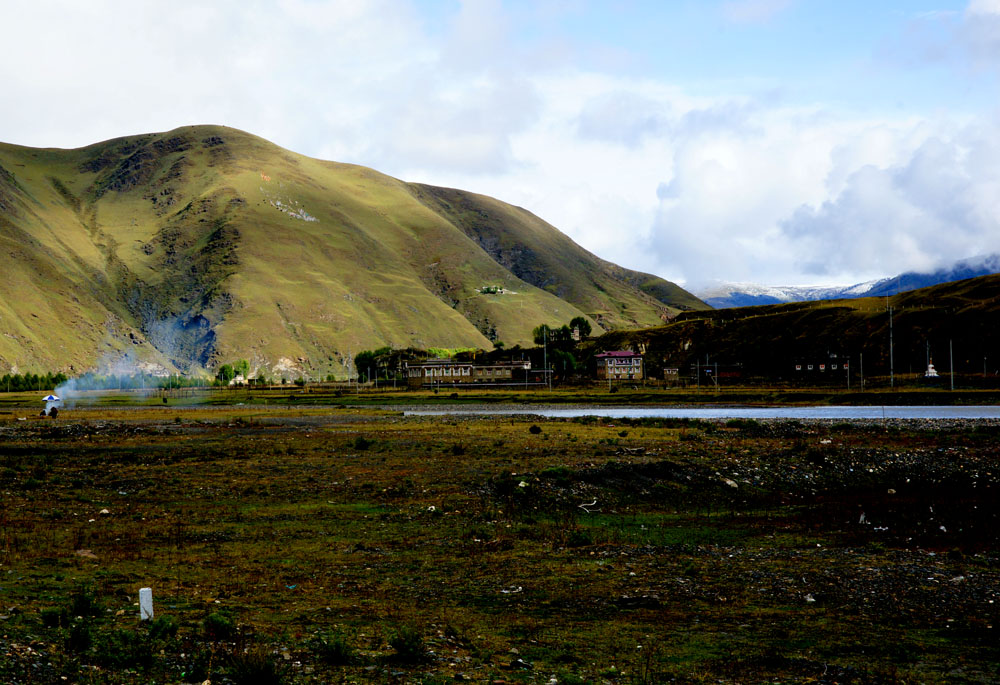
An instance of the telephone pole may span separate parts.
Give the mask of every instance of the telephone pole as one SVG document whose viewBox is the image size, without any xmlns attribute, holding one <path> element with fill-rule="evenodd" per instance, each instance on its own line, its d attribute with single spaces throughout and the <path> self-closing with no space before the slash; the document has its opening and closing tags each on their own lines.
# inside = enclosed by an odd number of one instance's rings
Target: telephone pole
<svg viewBox="0 0 1000 685">
<path fill-rule="evenodd" d="M 894 367 L 893 344 L 893 324 L 892 309 L 890 305 L 889 309 L 890 337 L 890 387 L 894 389 Z"/>
<path fill-rule="evenodd" d="M 954 388 L 954 375 L 953 356 L 953 352 L 952 341 L 953 340 L 949 339 L 949 356 L 950 378 L 950 388 L 953 392 Z"/>
</svg>

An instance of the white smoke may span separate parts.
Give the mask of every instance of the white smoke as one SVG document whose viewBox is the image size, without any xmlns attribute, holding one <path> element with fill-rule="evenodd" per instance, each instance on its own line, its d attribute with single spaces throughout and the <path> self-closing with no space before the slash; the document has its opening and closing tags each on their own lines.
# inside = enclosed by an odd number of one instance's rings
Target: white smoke
<svg viewBox="0 0 1000 685">
<path fill-rule="evenodd" d="M 55 388 L 55 394 L 61 401 L 55 405 L 73 408 L 78 400 L 92 392 L 106 390 L 126 391 L 144 397 L 154 394 L 168 376 L 168 369 L 159 364 L 137 360 L 129 352 L 118 355 L 106 355 L 97 363 L 95 372 L 89 372 L 66 381 Z M 47 405 L 46 412 L 51 408 Z"/>
</svg>

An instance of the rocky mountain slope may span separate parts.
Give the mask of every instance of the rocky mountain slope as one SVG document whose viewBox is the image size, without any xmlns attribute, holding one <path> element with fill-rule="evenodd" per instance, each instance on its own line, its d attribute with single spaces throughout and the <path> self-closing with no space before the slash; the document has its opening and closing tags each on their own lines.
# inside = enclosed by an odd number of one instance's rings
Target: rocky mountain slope
<svg viewBox="0 0 1000 685">
<path fill-rule="evenodd" d="M 307 158 L 240 131 L 223 127 L 201 126 L 117 139 L 74 150 L 40 149 L 0 144 L 0 242 L 6 274 L 0 285 L 0 369 L 77 371 L 110 366 L 123 358 L 170 370 L 210 369 L 226 360 L 248 358 L 254 370 L 277 376 L 347 374 L 355 352 L 380 346 L 489 347 L 496 340 L 508 345 L 530 343 L 531 329 L 541 323 L 562 324 L 577 316 L 589 317 L 596 332 L 658 325 L 683 310 L 707 308 L 705 304 L 671 283 L 602 261 L 527 211 L 493 199 L 456 190 L 408 184 L 363 167 Z"/>
</svg>

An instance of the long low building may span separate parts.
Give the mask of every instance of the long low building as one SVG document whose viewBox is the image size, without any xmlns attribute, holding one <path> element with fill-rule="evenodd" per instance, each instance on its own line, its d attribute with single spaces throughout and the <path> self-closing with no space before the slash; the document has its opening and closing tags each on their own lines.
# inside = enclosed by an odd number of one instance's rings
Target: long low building
<svg viewBox="0 0 1000 685">
<path fill-rule="evenodd" d="M 416 386 L 438 384 L 477 383 L 511 383 L 544 382 L 545 374 L 540 370 L 532 371 L 530 360 L 479 364 L 468 362 L 462 362 L 451 359 L 429 359 L 422 362 L 406 363 L 405 370 L 409 386 Z"/>
</svg>

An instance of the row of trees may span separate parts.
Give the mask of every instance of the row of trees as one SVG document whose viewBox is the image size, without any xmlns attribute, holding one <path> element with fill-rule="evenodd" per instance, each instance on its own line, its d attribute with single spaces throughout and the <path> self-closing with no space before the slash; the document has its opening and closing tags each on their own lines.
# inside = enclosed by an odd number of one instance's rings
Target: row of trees
<svg viewBox="0 0 1000 685">
<path fill-rule="evenodd" d="M 587 365 L 578 362 L 576 352 L 577 341 L 573 334 L 575 329 L 581 342 L 591 335 L 592 328 L 587 319 L 581 316 L 560 327 L 552 327 L 545 323 L 533 329 L 533 339 L 538 347 L 523 349 L 517 346 L 506 350 L 502 344 L 496 344 L 493 351 L 477 350 L 462 351 L 454 355 L 455 361 L 469 361 L 487 363 L 520 359 L 530 359 L 534 368 L 541 368 L 547 362 L 557 378 L 567 376 Z M 389 380 L 401 377 L 405 362 L 420 362 L 434 355 L 435 351 L 413 348 L 397 349 L 383 347 L 373 350 L 365 350 L 354 356 L 354 365 L 360 380 Z"/>
<path fill-rule="evenodd" d="M 366 380 L 388 379 L 399 378 L 405 362 L 409 362 L 426 359 L 429 355 L 427 351 L 416 348 L 393 349 L 387 346 L 373 350 L 368 350 L 358 353 L 354 358 L 354 365 L 359 378 Z"/>
<path fill-rule="evenodd" d="M 50 372 L 42 375 L 36 374 L 5 374 L 0 380 L 0 392 L 18 392 L 36 390 L 50 390 L 67 381 L 68 377 L 61 372 L 54 374 Z"/>
<path fill-rule="evenodd" d="M 135 389 L 199 387 L 208 385 L 207 378 L 187 377 L 178 375 L 158 376 L 143 373 L 135 374 L 115 374 L 101 375 L 89 372 L 71 379 L 61 372 L 54 374 L 6 374 L 0 378 L 0 392 L 52 391 L 67 383 L 71 384 L 72 389 L 81 391 L 92 390 Z"/>
<path fill-rule="evenodd" d="M 241 359 L 231 364 L 223 364 L 218 370 L 215 379 L 223 384 L 228 384 L 238 376 L 242 376 L 245 380 L 249 378 L 250 365 L 247 359 Z"/>
<path fill-rule="evenodd" d="M 567 324 L 557 328 L 553 328 L 544 323 L 533 330 L 533 339 L 536 345 L 547 347 L 547 362 L 557 378 L 563 378 L 576 372 L 587 365 L 579 363 L 575 353 L 578 341 L 582 341 L 589 337 L 592 331 L 590 323 L 583 317 L 575 317 Z M 574 339 L 574 330 L 577 335 Z"/>
<path fill-rule="evenodd" d="M 593 329 L 585 317 L 575 317 L 568 324 L 555 328 L 543 324 L 533 329 L 533 340 L 536 345 L 567 343 L 574 343 L 573 331 L 577 331 L 579 340 L 583 340 L 590 336 Z"/>
</svg>

